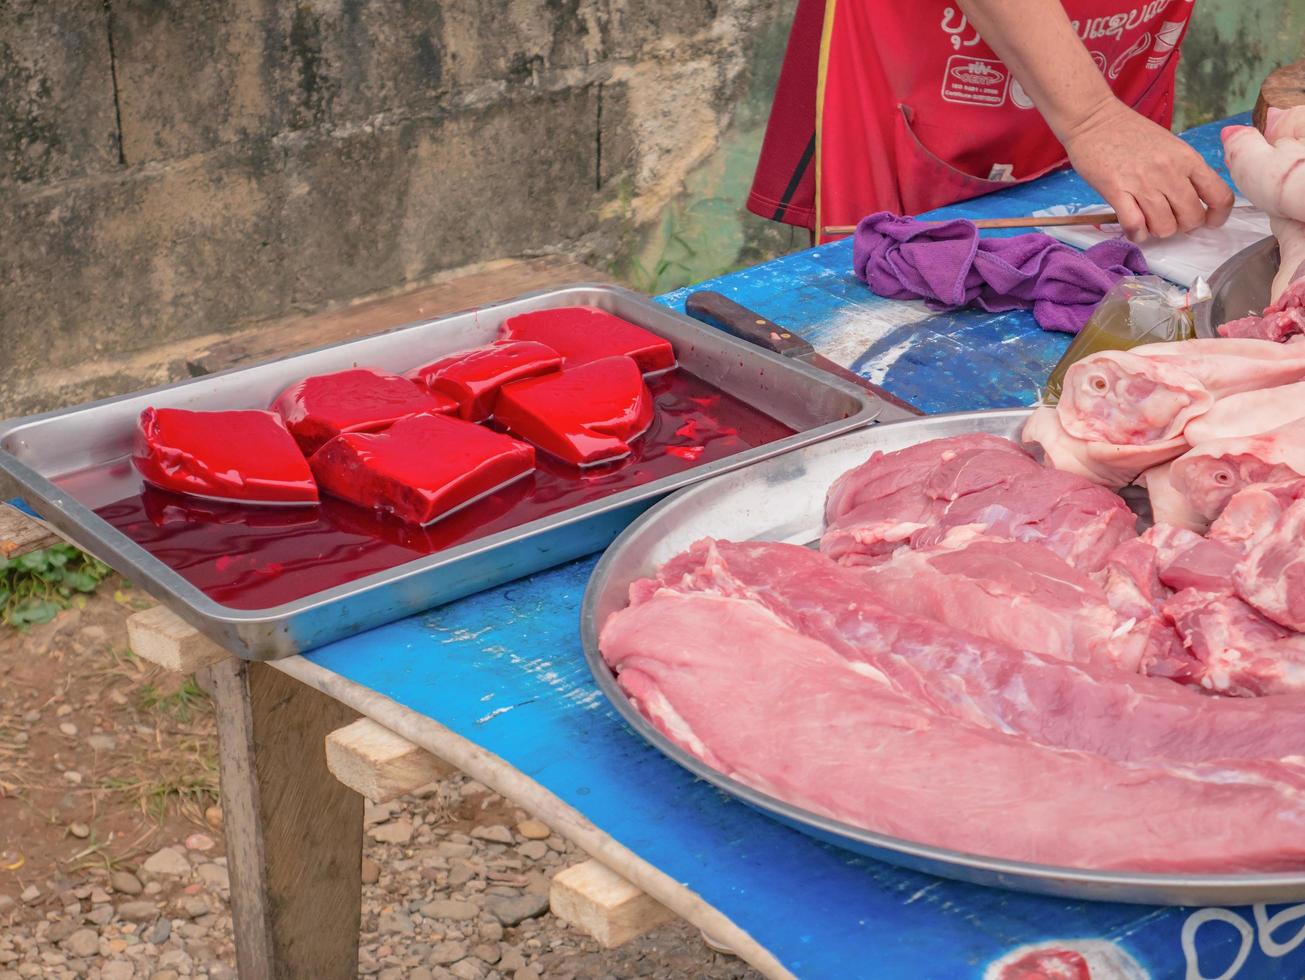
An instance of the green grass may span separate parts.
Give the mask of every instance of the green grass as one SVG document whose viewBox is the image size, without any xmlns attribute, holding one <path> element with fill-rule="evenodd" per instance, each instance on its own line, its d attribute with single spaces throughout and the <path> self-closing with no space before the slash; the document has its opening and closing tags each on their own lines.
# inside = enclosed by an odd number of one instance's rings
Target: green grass
<svg viewBox="0 0 1305 980">
<path fill-rule="evenodd" d="M 161 712 L 180 722 L 188 722 L 195 708 L 205 701 L 206 696 L 198 686 L 196 679 L 192 676 L 186 678 L 179 689 L 170 693 L 162 692 L 152 684 L 146 684 L 141 688 L 140 703 L 145 710 Z"/>
<path fill-rule="evenodd" d="M 0 622 L 19 629 L 51 621 L 59 611 L 93 593 L 98 586 L 111 572 L 107 566 L 71 545 L 60 544 L 10 559 L 0 558 Z"/>
</svg>

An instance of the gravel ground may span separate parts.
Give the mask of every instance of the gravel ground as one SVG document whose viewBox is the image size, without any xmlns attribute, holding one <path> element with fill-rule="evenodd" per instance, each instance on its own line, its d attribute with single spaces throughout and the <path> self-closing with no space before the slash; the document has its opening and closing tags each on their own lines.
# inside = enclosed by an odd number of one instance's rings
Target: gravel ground
<svg viewBox="0 0 1305 980">
<path fill-rule="evenodd" d="M 211 753 L 214 740 L 211 708 L 202 696 L 126 655 L 124 617 L 140 604 L 133 594 L 112 590 L 26 634 L 0 631 L 0 980 L 84 978 L 111 980 L 235 977 L 227 875 Z M 676 921 L 614 950 L 605 950 L 548 913 L 549 878 L 586 856 L 512 804 L 458 773 L 396 803 L 366 809 L 360 975 L 388 980 L 500 980 L 595 978 L 748 978 L 758 976 L 738 959 L 711 951 L 694 928 Z"/>
</svg>

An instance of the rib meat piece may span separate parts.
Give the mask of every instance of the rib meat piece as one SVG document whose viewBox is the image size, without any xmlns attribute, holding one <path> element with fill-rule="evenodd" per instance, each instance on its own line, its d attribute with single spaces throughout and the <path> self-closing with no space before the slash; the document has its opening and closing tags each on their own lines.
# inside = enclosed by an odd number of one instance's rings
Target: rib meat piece
<svg viewBox="0 0 1305 980">
<path fill-rule="evenodd" d="M 1184 589 L 1166 602 L 1164 611 L 1200 665 L 1196 678 L 1201 687 L 1218 693 L 1249 698 L 1305 692 L 1305 635 L 1283 627 L 1267 618 L 1236 595 L 1206 592 L 1198 589 Z M 1270 703 L 1277 699 L 1269 699 L 1251 703 Z"/>
<path fill-rule="evenodd" d="M 1003 732 L 1021 734 L 1048 745 L 1095 752 L 1119 760 L 1167 759 L 1188 762 L 1222 759 L 1273 760 L 1305 754 L 1305 715 L 1296 699 L 1214 701 L 1162 677 L 1148 677 L 1097 664 L 1072 665 L 901 612 L 874 600 L 857 570 L 836 566 L 808 548 L 768 542 L 730 542 L 705 540 L 666 564 L 655 579 L 636 582 L 631 588 L 631 603 L 638 604 L 663 591 L 743 598 L 760 603 L 790 627 L 825 643 L 865 675 L 879 678 L 897 692 L 937 712 Z"/>
<path fill-rule="evenodd" d="M 148 407 L 140 414 L 132 462 L 146 482 L 165 490 L 208 498 L 258 504 L 317 504 L 318 494 L 312 473 L 281 418 L 273 412 L 254 410 L 208 412 Z"/>
<path fill-rule="evenodd" d="M 1297 500 L 1283 510 L 1237 566 L 1233 577 L 1238 595 L 1262 614 L 1280 625 L 1299 632 L 1305 630 L 1305 500 Z"/>
<path fill-rule="evenodd" d="M 758 603 L 722 596 L 663 593 L 611 616 L 601 634 L 600 649 L 634 703 L 668 738 L 719 771 L 770 795 L 818 813 L 887 834 L 958 850 L 1066 866 L 1144 870 L 1220 871 L 1286 869 L 1305 864 L 1305 807 L 1298 792 L 1251 767 L 1222 764 L 1129 766 L 1089 753 L 1053 749 L 929 711 L 854 668 L 823 643 L 788 628 Z M 1183 833 L 1174 833 L 1167 814 L 1182 814 Z"/>
<path fill-rule="evenodd" d="M 1110 551 L 1120 542 L 1135 535 L 1135 518 L 1118 496 L 1075 475 L 1043 466 L 1009 440 L 982 434 L 933 440 L 887 454 L 876 452 L 865 463 L 842 475 L 828 492 L 825 511 L 827 528 L 820 549 L 844 564 L 872 564 L 882 560 L 903 542 L 923 548 L 941 539 L 953 526 L 974 525 L 994 536 L 1042 544 L 1078 569 L 1090 572 L 1100 569 Z"/>
</svg>

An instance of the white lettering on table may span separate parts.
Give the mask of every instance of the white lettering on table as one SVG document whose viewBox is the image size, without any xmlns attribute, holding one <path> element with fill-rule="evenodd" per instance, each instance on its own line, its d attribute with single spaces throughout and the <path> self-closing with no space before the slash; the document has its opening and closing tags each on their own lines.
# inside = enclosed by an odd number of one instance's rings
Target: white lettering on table
<svg viewBox="0 0 1305 980">
<path fill-rule="evenodd" d="M 1248 922 L 1239 914 L 1226 908 L 1206 908 L 1195 911 L 1184 923 L 1180 938 L 1186 966 L 1185 980 L 1232 980 L 1237 976 L 1257 943 L 1264 955 L 1274 959 L 1284 957 L 1305 943 L 1305 925 L 1288 939 L 1275 938 L 1275 931 L 1298 920 L 1305 919 L 1305 904 L 1290 906 L 1274 914 L 1269 914 L 1267 904 L 1253 905 L 1254 924 Z M 1238 932 L 1238 951 L 1231 964 L 1218 976 L 1208 976 L 1203 970 L 1196 939 L 1202 925 L 1218 921 L 1231 926 Z"/>
</svg>

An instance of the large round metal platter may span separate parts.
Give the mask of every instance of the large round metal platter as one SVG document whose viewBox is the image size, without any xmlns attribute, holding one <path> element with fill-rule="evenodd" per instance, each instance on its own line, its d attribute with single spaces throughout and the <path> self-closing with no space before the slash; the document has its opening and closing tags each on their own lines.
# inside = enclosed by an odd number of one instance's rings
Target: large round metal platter
<svg viewBox="0 0 1305 980">
<path fill-rule="evenodd" d="M 630 583 L 652 574 L 657 567 L 705 536 L 741 540 L 774 540 L 806 545 L 820 537 L 825 491 L 840 474 L 865 460 L 874 450 L 891 451 L 932 439 L 978 431 L 1016 438 L 1029 411 L 1021 409 L 936 416 L 864 429 L 776 457 L 678 492 L 647 511 L 610 546 L 592 574 L 583 602 L 581 628 L 586 660 L 600 688 L 633 730 L 685 769 L 753 807 L 822 841 L 889 863 L 971 883 L 1074 898 L 1167 905 L 1215 905 L 1305 901 L 1305 873 L 1171 874 L 1094 870 L 1027 863 L 942 848 L 874 832 L 807 811 L 734 780 L 677 747 L 641 715 L 625 695 L 598 650 L 598 632 L 608 616 L 626 605 Z"/>
<path fill-rule="evenodd" d="M 1278 270 L 1279 252 L 1276 239 L 1266 238 L 1240 251 L 1224 262 L 1211 276 L 1209 283 L 1212 295 L 1209 301 L 1194 307 L 1195 331 L 1198 337 L 1212 338 L 1217 336 L 1216 329 L 1219 325 L 1247 315 L 1260 313 L 1269 302 L 1272 281 Z"/>
</svg>

